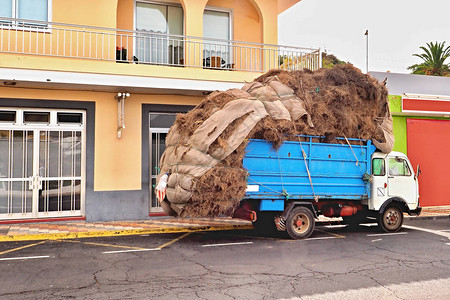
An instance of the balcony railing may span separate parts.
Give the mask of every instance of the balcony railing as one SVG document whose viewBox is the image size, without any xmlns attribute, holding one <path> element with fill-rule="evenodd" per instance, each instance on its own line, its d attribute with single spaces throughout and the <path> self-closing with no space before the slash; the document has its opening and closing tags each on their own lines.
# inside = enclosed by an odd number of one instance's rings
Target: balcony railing
<svg viewBox="0 0 450 300">
<path fill-rule="evenodd" d="M 162 34 L 149 31 L 135 31 L 49 22 L 44 22 L 10 18 L 0 18 L 0 52 L 33 55 L 109 61 L 124 63 L 144 64 L 212 69 L 232 70 L 258 72 L 265 72 L 271 69 L 299 70 L 305 68 L 313 70 L 321 67 L 321 56 L 320 49 L 304 48 L 226 40 L 210 39 L 198 37 Z"/>
</svg>

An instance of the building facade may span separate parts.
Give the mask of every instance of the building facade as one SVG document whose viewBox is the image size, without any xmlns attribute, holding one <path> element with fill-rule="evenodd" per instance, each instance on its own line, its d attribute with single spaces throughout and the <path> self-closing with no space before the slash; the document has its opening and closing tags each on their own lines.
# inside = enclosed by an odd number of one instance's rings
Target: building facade
<svg viewBox="0 0 450 300">
<path fill-rule="evenodd" d="M 151 191 L 158 171 L 159 157 L 164 150 L 165 137 L 178 112 L 186 112 L 201 101 L 210 91 L 237 88 L 272 68 L 299 69 L 306 67 L 314 70 L 320 66 L 320 50 L 277 45 L 277 15 L 300 0 L 154 0 L 33 0 L 2 0 L 0 7 L 0 221 L 22 220 L 85 219 L 89 221 L 132 219 L 144 219 L 163 213 Z"/>
<path fill-rule="evenodd" d="M 390 107 L 393 115 L 395 141 L 394 150 L 407 154 L 414 166 L 419 165 L 422 173 L 419 177 L 420 206 L 433 206 L 450 205 L 450 198 L 447 194 L 449 181 L 448 171 L 450 167 L 450 77 L 444 77 L 376 72 L 369 73 L 380 81 L 387 78 L 387 85 L 389 92 Z"/>
</svg>

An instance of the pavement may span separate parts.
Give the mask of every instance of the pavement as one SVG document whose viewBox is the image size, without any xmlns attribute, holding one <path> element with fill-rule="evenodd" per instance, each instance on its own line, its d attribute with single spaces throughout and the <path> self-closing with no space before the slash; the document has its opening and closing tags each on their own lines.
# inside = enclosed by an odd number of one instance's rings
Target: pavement
<svg viewBox="0 0 450 300">
<path fill-rule="evenodd" d="M 74 221 L 37 223 L 22 223 L 6 224 L 0 225 L 0 242 L 11 241 L 47 240 L 56 239 L 67 239 L 129 235 L 137 235 L 163 233 L 209 231 L 247 229 L 252 229 L 253 227 L 251 222 L 238 219 L 219 217 L 214 219 L 204 218 L 183 219 L 167 217 L 145 220 L 98 222 Z M 444 218 L 450 218 L 450 205 L 446 206 L 424 207 L 420 216 L 416 217 L 404 216 L 410 218 L 425 218 L 429 219 Z M 318 220 L 328 222 L 338 220 L 337 218 L 326 218 L 322 217 Z"/>
</svg>

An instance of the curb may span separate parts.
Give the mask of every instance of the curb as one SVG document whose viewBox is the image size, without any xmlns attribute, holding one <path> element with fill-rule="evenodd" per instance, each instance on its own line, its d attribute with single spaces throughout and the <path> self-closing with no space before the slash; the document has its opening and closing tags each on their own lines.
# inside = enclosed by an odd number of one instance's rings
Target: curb
<svg viewBox="0 0 450 300">
<path fill-rule="evenodd" d="M 180 228 L 182 227 L 165 228 L 145 229 L 117 230 L 115 230 L 92 232 L 83 232 L 40 234 L 29 234 L 4 236 L 0 236 L 0 242 L 17 241 L 27 241 L 50 240 L 73 239 L 84 238 L 101 237 L 122 236 L 126 236 L 148 234 L 176 233 L 189 232 L 211 231 L 232 230 L 238 230 L 253 229 L 253 225 L 227 225 L 225 226 L 196 226 Z"/>
<path fill-rule="evenodd" d="M 414 220 L 429 220 L 446 219 L 450 219 L 450 215 L 438 215 L 434 216 L 406 216 L 405 219 Z"/>
</svg>

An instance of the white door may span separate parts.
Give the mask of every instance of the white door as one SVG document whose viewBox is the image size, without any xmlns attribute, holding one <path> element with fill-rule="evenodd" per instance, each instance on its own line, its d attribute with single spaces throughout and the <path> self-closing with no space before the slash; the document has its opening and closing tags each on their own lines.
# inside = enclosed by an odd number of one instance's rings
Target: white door
<svg viewBox="0 0 450 300">
<path fill-rule="evenodd" d="M 389 197 L 393 197 L 397 196 L 402 198 L 408 202 L 406 203 L 412 204 L 416 203 L 417 196 L 416 185 L 415 179 L 412 173 L 408 163 L 404 158 L 396 157 L 388 157 L 388 193 Z"/>
<path fill-rule="evenodd" d="M 7 122 L 2 122 L 2 114 L 0 110 L 0 219 L 12 219 L 35 218 L 81 216 L 84 212 L 84 166 L 85 157 L 84 116 L 84 112 L 39 111 L 28 109 L 19 109 L 9 111 L 16 115 Z"/>
</svg>

